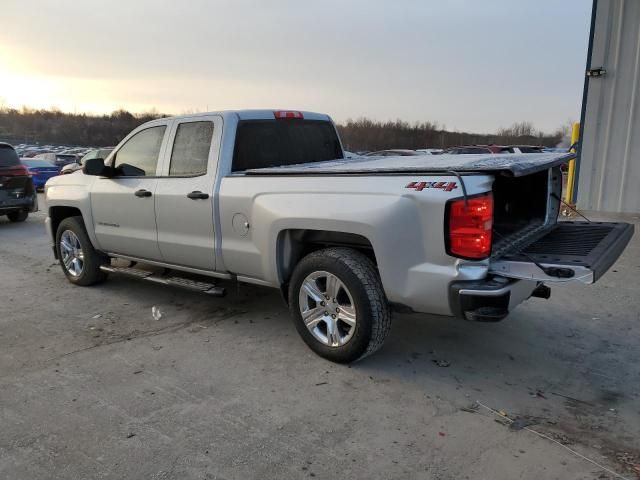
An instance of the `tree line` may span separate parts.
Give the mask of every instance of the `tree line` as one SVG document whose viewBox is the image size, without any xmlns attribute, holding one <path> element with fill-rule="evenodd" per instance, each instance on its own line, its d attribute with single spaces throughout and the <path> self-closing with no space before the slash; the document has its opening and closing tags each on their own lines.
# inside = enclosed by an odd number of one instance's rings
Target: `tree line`
<svg viewBox="0 0 640 480">
<path fill-rule="evenodd" d="M 540 145 L 554 147 L 561 143 L 566 134 L 566 127 L 560 128 L 553 133 L 549 134 L 536 130 L 530 122 L 519 122 L 507 128 L 503 128 L 492 134 L 482 134 L 454 131 L 449 131 L 435 123 L 429 122 L 421 122 L 411 123 L 401 120 L 381 122 L 365 118 L 354 120 L 349 119 L 343 124 L 338 126 L 343 143 L 346 149 L 352 151 L 366 150 L 371 151 L 398 148 L 409 149 L 442 148 L 465 145 L 491 144 L 502 145 Z"/>
<path fill-rule="evenodd" d="M 338 127 L 345 149 L 353 151 L 371 151 L 392 148 L 418 149 L 423 148 L 444 148 L 461 145 L 480 144 L 529 144 L 549 146 L 556 146 L 562 141 L 566 128 L 550 134 L 537 131 L 530 122 L 517 123 L 508 128 L 501 129 L 494 134 L 480 134 L 447 130 L 435 122 L 378 121 L 364 118 L 354 120 L 350 119 Z M 122 109 L 103 115 L 94 115 L 82 113 L 68 113 L 56 110 L 23 109 L 4 108 L 0 109 L 0 141 L 7 141 L 11 143 L 54 144 L 88 146 L 114 146 L 134 128 L 147 121 L 165 116 L 156 112 L 134 114 Z"/>
<path fill-rule="evenodd" d="M 40 110 L 23 107 L 21 110 L 9 108 L 0 109 L 0 140 L 9 141 L 13 143 L 53 144 L 87 146 L 94 146 L 98 147 L 115 145 L 134 128 L 143 123 L 162 116 L 156 113 L 133 114 L 125 110 L 118 110 L 106 115 L 93 115 L 82 113 L 67 113 L 56 109 L 48 110 Z"/>
</svg>

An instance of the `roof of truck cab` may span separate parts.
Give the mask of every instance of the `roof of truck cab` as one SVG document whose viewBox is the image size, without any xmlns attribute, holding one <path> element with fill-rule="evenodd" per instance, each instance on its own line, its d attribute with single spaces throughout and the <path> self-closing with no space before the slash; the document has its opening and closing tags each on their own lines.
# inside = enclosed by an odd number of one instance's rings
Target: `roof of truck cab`
<svg viewBox="0 0 640 480">
<path fill-rule="evenodd" d="M 214 111 L 183 115 L 159 118 L 150 122 L 149 123 L 159 120 L 187 119 L 215 115 L 226 117 L 233 115 L 237 116 L 241 120 L 275 120 L 274 112 L 287 111 L 293 111 L 301 113 L 306 120 L 331 120 L 330 116 L 326 114 L 314 112 L 288 109 L 247 109 L 243 110 L 230 110 Z"/>
<path fill-rule="evenodd" d="M 361 157 L 256 169 L 246 170 L 246 175 L 319 175 L 326 174 L 331 175 L 354 174 L 418 174 L 454 172 L 459 173 L 498 173 L 516 177 L 526 175 L 547 169 L 564 163 L 576 157 L 574 153 L 543 153 L 513 154 L 479 154 L 453 155 L 447 154 L 428 156 Z"/>
</svg>

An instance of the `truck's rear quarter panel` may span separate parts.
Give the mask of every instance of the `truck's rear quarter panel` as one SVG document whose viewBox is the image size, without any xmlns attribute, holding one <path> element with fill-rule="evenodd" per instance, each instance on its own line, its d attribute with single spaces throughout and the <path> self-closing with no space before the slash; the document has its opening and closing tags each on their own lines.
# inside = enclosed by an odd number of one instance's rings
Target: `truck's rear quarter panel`
<svg viewBox="0 0 640 480">
<path fill-rule="evenodd" d="M 290 229 L 316 230 L 351 233 L 365 237 L 372 245 L 384 287 L 390 302 L 411 306 L 414 310 L 447 315 L 451 314 L 448 297 L 449 286 L 453 280 L 472 280 L 485 278 L 489 261 L 469 262 L 450 257 L 445 251 L 444 232 L 445 203 L 450 199 L 462 196 L 462 187 L 456 176 L 438 175 L 260 176 L 235 175 L 224 178 L 221 185 L 219 203 L 220 207 L 222 247 L 226 269 L 265 284 L 280 286 L 286 279 L 281 278 L 277 255 L 283 232 Z M 469 195 L 490 191 L 493 179 L 489 174 L 464 176 L 465 187 Z M 456 182 L 456 188 L 449 191 L 443 188 L 406 188 L 413 182 Z M 246 234 L 240 228 L 234 228 L 235 215 L 244 215 L 251 226 Z"/>
</svg>

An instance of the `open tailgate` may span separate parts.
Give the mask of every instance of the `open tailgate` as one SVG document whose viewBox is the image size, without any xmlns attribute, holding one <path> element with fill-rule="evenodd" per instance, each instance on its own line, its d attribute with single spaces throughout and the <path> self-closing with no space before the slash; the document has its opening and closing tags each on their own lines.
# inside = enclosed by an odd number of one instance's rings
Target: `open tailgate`
<svg viewBox="0 0 640 480">
<path fill-rule="evenodd" d="M 609 269 L 622 253 L 633 234 L 634 226 L 628 223 L 600 222 L 567 222 L 558 223 L 523 245 L 519 245 L 517 249 L 502 254 L 499 258 L 491 259 L 490 271 L 505 277 L 555 282 L 579 281 L 585 283 L 594 283 Z"/>
</svg>

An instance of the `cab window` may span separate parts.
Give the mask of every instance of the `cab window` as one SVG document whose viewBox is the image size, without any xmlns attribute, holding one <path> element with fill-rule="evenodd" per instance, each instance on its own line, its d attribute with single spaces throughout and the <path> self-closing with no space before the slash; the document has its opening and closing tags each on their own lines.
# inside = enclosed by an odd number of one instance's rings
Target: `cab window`
<svg viewBox="0 0 640 480">
<path fill-rule="evenodd" d="M 213 133 L 213 123 L 209 121 L 180 123 L 175 136 L 171 157 L 169 172 L 169 176 L 197 176 L 206 174 L 209 154 Z"/>
<path fill-rule="evenodd" d="M 301 163 L 317 162 L 344 158 L 336 130 L 331 122 L 327 121 L 305 120 L 244 120 L 239 122 L 236 135 L 235 147 L 232 166 L 232 171 L 236 172 L 250 169 L 289 165 Z"/>
<path fill-rule="evenodd" d="M 114 165 L 117 175 L 122 176 L 155 176 L 161 146 L 166 128 L 166 126 L 158 126 L 145 129 L 132 136 L 118 151 L 115 155 L 113 167 Z"/>
</svg>

